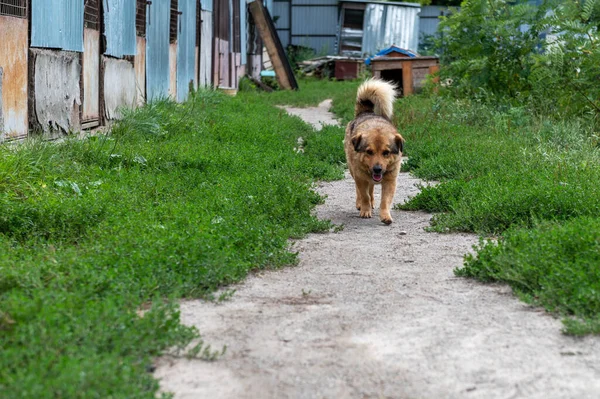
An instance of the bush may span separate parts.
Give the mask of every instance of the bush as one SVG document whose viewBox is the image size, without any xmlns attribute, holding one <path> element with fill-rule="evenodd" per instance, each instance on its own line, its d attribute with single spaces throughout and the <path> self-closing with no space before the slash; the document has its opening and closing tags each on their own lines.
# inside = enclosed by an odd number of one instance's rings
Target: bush
<svg viewBox="0 0 600 399">
<path fill-rule="evenodd" d="M 596 67 L 600 62 L 600 49 L 598 31 L 600 23 L 600 1 L 592 0 L 545 1 L 541 6 L 533 6 L 522 0 L 516 4 L 502 0 L 466 0 L 461 5 L 461 10 L 441 19 L 438 50 L 442 55 L 442 79 L 452 82 L 449 90 L 456 95 L 475 98 L 488 103 L 502 102 L 514 105 L 525 105 L 541 113 L 559 113 L 563 115 L 591 115 L 596 118 L 599 113 L 600 73 Z"/>
</svg>

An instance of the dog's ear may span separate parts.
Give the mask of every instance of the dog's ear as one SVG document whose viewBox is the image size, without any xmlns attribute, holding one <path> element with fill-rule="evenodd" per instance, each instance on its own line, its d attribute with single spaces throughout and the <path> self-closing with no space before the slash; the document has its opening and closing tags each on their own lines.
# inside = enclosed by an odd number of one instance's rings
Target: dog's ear
<svg viewBox="0 0 600 399">
<path fill-rule="evenodd" d="M 391 152 L 394 154 L 399 154 L 403 152 L 404 143 L 404 139 L 403 138 L 400 134 L 396 134 L 394 140 L 394 145 Z"/>
<path fill-rule="evenodd" d="M 361 145 L 362 137 L 360 134 L 355 136 L 351 139 L 352 146 L 353 145 L 356 152 L 360 152 L 361 150 Z"/>
</svg>

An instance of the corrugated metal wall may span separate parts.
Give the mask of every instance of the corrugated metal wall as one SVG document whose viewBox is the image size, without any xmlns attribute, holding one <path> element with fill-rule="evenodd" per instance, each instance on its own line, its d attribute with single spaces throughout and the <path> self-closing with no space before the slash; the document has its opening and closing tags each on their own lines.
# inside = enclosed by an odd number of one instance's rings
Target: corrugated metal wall
<svg viewBox="0 0 600 399">
<path fill-rule="evenodd" d="M 31 47 L 54 48 L 82 52 L 83 50 L 83 24 L 84 2 L 81 0 L 56 0 L 52 1 L 44 0 L 32 0 L 31 21 Z"/>
<path fill-rule="evenodd" d="M 106 38 L 106 49 L 105 54 L 120 58 L 126 55 L 136 55 L 136 31 L 135 27 L 136 9 L 136 0 L 103 0 L 104 12 L 104 34 Z"/>
<path fill-rule="evenodd" d="M 195 75 L 195 60 L 196 26 L 196 0 L 179 0 L 178 9 L 181 13 L 179 17 L 178 38 L 177 61 L 177 101 L 185 101 L 188 96 L 190 83 L 196 82 Z"/>
<path fill-rule="evenodd" d="M 291 34 L 290 36 L 291 44 L 311 47 L 317 54 L 333 54 L 336 45 L 338 18 L 338 0 L 292 0 L 291 5 Z"/>
<path fill-rule="evenodd" d="M 170 0 L 154 0 L 147 10 L 147 15 L 146 34 L 147 40 L 146 59 L 147 97 L 148 101 L 157 99 L 167 97 L 169 93 L 170 74 L 169 67 L 169 33 L 170 11 Z"/>
<path fill-rule="evenodd" d="M 212 12 L 213 10 L 213 0 L 201 0 L 201 8 L 202 10 Z"/>
<path fill-rule="evenodd" d="M 419 15 L 420 19 L 420 23 L 419 27 L 421 35 L 435 35 L 440 21 L 439 18 L 442 15 L 448 15 L 448 7 L 438 6 L 423 6 Z"/>
<path fill-rule="evenodd" d="M 247 16 L 248 12 L 246 0 L 240 0 L 240 36 L 241 58 L 241 64 L 244 65 L 247 63 L 248 41 L 248 37 Z"/>
<path fill-rule="evenodd" d="M 311 47 L 317 53 L 333 53 L 336 44 L 337 36 L 338 12 L 338 0 L 273 0 L 271 12 L 282 46 L 286 48 L 289 44 Z"/>
<path fill-rule="evenodd" d="M 291 0 L 275 0 L 273 4 L 272 18 L 282 45 L 285 48 L 290 44 L 291 40 L 291 27 L 290 25 Z"/>
<path fill-rule="evenodd" d="M 378 4 L 367 4 L 365 11 L 364 28 L 364 32 L 362 44 L 362 51 L 363 55 L 372 55 L 383 49 L 393 45 L 416 52 L 418 51 L 419 31 L 419 17 L 420 7 L 401 6 L 397 6 Z"/>
</svg>

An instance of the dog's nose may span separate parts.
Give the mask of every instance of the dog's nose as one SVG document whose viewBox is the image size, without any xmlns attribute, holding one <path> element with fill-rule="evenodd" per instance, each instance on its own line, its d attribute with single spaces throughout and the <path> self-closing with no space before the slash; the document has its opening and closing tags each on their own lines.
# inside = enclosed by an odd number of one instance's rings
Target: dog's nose
<svg viewBox="0 0 600 399">
<path fill-rule="evenodd" d="M 377 174 L 381 174 L 382 170 L 382 167 L 379 165 L 375 165 L 373 168 L 373 173 Z"/>
</svg>

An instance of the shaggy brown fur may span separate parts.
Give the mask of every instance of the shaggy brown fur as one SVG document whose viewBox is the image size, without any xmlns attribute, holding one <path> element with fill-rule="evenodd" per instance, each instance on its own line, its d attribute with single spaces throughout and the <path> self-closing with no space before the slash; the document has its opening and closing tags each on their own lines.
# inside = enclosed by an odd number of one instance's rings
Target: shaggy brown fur
<svg viewBox="0 0 600 399">
<path fill-rule="evenodd" d="M 382 195 L 380 207 L 380 220 L 387 225 L 393 222 L 390 212 L 390 208 L 396 189 L 396 181 L 400 166 L 404 140 L 391 122 L 396 87 L 382 80 L 372 79 L 363 83 L 358 90 L 355 111 L 355 119 L 348 124 L 345 135 L 344 144 L 347 161 L 350 172 L 355 181 L 357 198 L 356 207 L 360 212 L 360 218 L 371 218 L 374 205 L 374 187 L 377 183 L 382 185 Z"/>
</svg>

